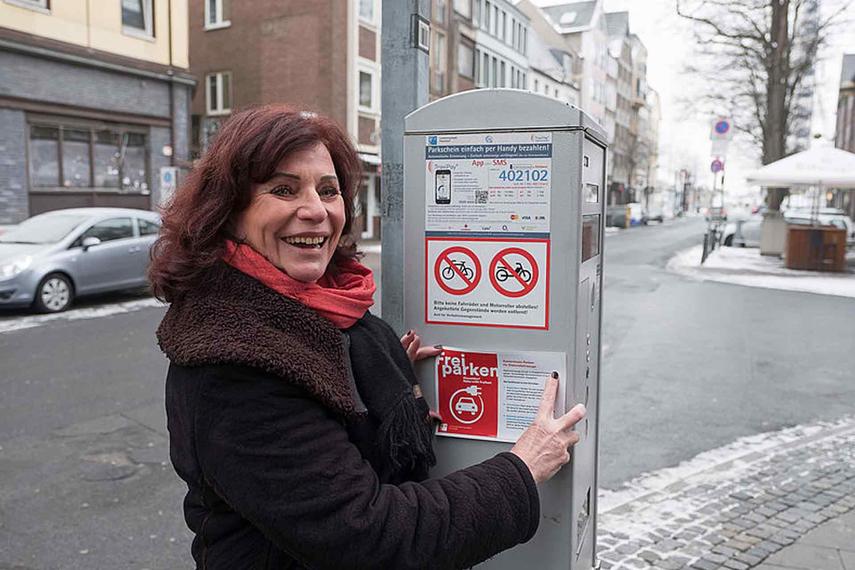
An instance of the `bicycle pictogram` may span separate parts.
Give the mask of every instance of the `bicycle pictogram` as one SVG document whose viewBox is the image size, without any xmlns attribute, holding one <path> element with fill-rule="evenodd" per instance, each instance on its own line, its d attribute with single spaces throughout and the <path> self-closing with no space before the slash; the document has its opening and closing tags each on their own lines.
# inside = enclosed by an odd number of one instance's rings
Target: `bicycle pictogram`
<svg viewBox="0 0 855 570">
<path fill-rule="evenodd" d="M 503 265 L 498 266 L 495 271 L 495 277 L 498 282 L 503 282 L 515 275 L 527 283 L 531 282 L 532 276 L 531 272 L 525 268 L 521 262 L 517 262 L 513 269 L 509 269 Z"/>
<path fill-rule="evenodd" d="M 461 260 L 459 261 L 452 261 L 452 263 L 458 270 L 457 272 L 451 265 L 447 265 L 441 270 L 441 275 L 444 280 L 449 281 L 459 274 L 463 276 L 466 280 L 471 282 L 474 276 L 474 271 L 467 264 L 465 260 Z"/>
</svg>

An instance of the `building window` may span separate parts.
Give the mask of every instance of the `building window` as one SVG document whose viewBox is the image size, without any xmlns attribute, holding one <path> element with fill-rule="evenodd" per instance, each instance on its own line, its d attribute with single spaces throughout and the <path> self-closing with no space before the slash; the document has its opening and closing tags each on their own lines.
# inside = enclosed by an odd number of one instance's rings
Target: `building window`
<svg viewBox="0 0 855 570">
<path fill-rule="evenodd" d="M 19 6 L 24 8 L 48 11 L 50 10 L 49 0 L 5 0 L 6 3 Z"/>
<path fill-rule="evenodd" d="M 229 16 L 227 13 L 229 0 L 205 0 L 205 29 L 216 29 L 230 26 Z"/>
<path fill-rule="evenodd" d="M 90 139 L 90 131 L 82 129 L 67 129 L 62 130 L 63 187 L 91 187 Z"/>
<path fill-rule="evenodd" d="M 375 0 L 359 0 L 359 16 L 360 20 L 370 24 L 375 24 Z"/>
<path fill-rule="evenodd" d="M 498 86 L 503 88 L 506 87 L 506 63 L 503 61 L 501 61 L 500 66 L 499 84 Z"/>
<path fill-rule="evenodd" d="M 44 189 L 73 188 L 93 188 L 143 192 L 148 191 L 147 159 L 147 135 L 130 127 L 97 125 L 55 125 L 31 124 L 30 129 L 30 181 L 32 187 Z"/>
<path fill-rule="evenodd" d="M 122 23 L 125 31 L 153 37 L 154 35 L 152 5 L 152 0 L 121 0 L 122 4 Z"/>
<path fill-rule="evenodd" d="M 472 47 L 461 42 L 458 47 L 458 71 L 459 75 L 472 79 L 475 79 L 474 60 L 474 53 Z"/>
<path fill-rule="evenodd" d="M 459 14 L 463 16 L 467 19 L 472 16 L 472 0 L 454 0 L 453 6 L 455 11 Z M 475 0 L 476 4 L 476 11 L 477 9 L 478 0 Z"/>
<path fill-rule="evenodd" d="M 208 115 L 219 115 L 231 113 L 231 72 L 217 72 L 206 76 L 206 102 Z"/>
<path fill-rule="evenodd" d="M 445 90 L 445 79 L 447 66 L 446 61 L 446 44 L 444 35 L 435 31 L 433 32 L 433 42 L 431 48 L 431 91 L 442 94 Z"/>
<path fill-rule="evenodd" d="M 492 18 L 492 5 L 490 1 L 486 1 L 484 5 L 484 10 L 482 14 L 482 27 L 485 31 L 489 31 L 491 27 L 493 19 Z"/>
<path fill-rule="evenodd" d="M 487 53 L 483 53 L 483 63 L 481 67 L 481 86 L 487 87 L 490 83 L 489 79 L 490 65 L 490 57 Z"/>
<path fill-rule="evenodd" d="M 539 88 L 539 83 L 538 79 L 535 78 L 533 81 L 533 91 L 537 92 Z"/>
<path fill-rule="evenodd" d="M 59 129 L 54 127 L 32 125 L 30 131 L 30 164 L 31 168 L 30 178 L 32 186 L 41 187 L 52 187 L 59 186 Z"/>
<path fill-rule="evenodd" d="M 93 149 L 94 179 L 94 186 L 104 188 L 119 187 L 120 171 L 119 167 L 121 135 L 117 132 L 110 130 L 100 130 L 95 133 Z"/>
<path fill-rule="evenodd" d="M 492 65 L 491 84 L 490 82 L 491 87 L 498 87 L 498 61 L 496 57 L 492 57 Z"/>
<path fill-rule="evenodd" d="M 378 83 L 376 80 L 376 71 L 367 65 L 362 64 L 358 72 L 358 106 L 360 111 L 368 112 L 372 113 L 377 111 L 378 107 L 377 95 Z"/>
<path fill-rule="evenodd" d="M 434 0 L 432 7 L 432 18 L 435 23 L 439 25 L 444 25 L 446 20 L 446 8 L 447 4 L 446 0 Z"/>
</svg>

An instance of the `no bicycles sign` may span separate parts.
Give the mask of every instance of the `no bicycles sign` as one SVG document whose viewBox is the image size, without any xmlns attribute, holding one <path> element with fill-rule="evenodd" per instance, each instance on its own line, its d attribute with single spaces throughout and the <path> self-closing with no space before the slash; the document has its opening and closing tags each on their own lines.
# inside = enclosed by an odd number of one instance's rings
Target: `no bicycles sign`
<svg viewBox="0 0 855 570">
<path fill-rule="evenodd" d="M 439 237 L 426 237 L 425 286 L 425 319 L 428 323 L 536 329 L 548 329 L 549 239 L 526 239 Z"/>
<path fill-rule="evenodd" d="M 481 265 L 475 253 L 464 247 L 455 246 L 444 250 L 439 254 L 434 264 L 434 277 L 437 284 L 446 292 L 452 295 L 464 295 L 472 291 L 476 288 L 481 277 Z"/>
</svg>

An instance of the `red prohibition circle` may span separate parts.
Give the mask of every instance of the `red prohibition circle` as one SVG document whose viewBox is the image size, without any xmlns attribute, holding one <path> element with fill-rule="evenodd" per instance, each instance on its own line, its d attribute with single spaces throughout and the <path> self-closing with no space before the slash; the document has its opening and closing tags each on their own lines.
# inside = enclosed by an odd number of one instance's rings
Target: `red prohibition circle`
<svg viewBox="0 0 855 570">
<path fill-rule="evenodd" d="M 535 259 L 532 254 L 527 251 L 520 248 L 512 247 L 499 251 L 492 259 L 489 270 L 489 278 L 495 289 L 502 295 L 512 298 L 517 298 L 525 296 L 532 291 L 538 282 L 539 272 L 538 266 Z M 529 261 L 532 271 L 531 281 L 527 283 L 519 277 L 504 257 L 510 254 L 516 254 L 520 255 Z M 501 262 L 511 275 L 524 287 L 519 291 L 508 291 L 501 286 L 495 276 L 496 268 Z"/>
<path fill-rule="evenodd" d="M 475 289 L 481 278 L 482 270 L 480 262 L 478 258 L 470 249 L 460 246 L 455 246 L 444 250 L 437 257 L 434 267 L 434 272 L 435 280 L 442 289 L 448 293 L 454 295 L 463 295 L 468 293 Z M 454 263 L 449 256 L 455 253 L 460 253 L 470 258 L 473 262 L 475 271 L 471 282 Z M 458 289 L 453 288 L 446 284 L 441 274 L 444 261 L 467 285 L 465 287 Z"/>
</svg>

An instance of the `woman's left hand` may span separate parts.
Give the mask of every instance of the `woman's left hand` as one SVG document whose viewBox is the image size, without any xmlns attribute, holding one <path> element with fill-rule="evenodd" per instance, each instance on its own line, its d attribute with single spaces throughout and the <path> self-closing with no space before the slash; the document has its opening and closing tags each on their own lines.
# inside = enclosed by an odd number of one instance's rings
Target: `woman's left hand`
<svg viewBox="0 0 855 570">
<path fill-rule="evenodd" d="M 401 343 L 409 358 L 413 363 L 426 358 L 434 357 L 440 354 L 442 350 L 442 346 L 422 347 L 420 338 L 413 330 L 409 330 L 401 339 Z"/>
</svg>

